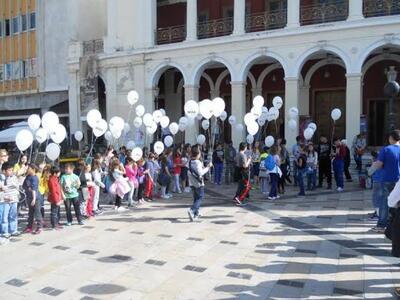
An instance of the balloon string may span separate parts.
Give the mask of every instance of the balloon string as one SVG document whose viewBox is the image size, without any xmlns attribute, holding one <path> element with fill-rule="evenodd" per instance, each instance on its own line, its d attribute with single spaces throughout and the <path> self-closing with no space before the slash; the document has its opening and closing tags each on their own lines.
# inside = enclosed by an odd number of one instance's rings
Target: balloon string
<svg viewBox="0 0 400 300">
<path fill-rule="evenodd" d="M 94 148 L 94 145 L 97 139 L 97 136 L 93 141 L 94 134 L 92 137 L 93 142 L 92 140 L 92 143 L 88 156 L 86 160 L 86 162 L 87 164 L 92 157 L 92 153 Z"/>
</svg>

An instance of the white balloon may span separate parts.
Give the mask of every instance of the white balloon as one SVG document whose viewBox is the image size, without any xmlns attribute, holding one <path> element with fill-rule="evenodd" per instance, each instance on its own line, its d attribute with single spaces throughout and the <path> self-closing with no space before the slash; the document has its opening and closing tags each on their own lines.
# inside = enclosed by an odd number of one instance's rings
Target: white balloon
<svg viewBox="0 0 400 300">
<path fill-rule="evenodd" d="M 185 132 L 186 126 L 183 126 L 182 124 L 179 124 L 179 131 L 183 132 L 184 130 Z"/>
<path fill-rule="evenodd" d="M 200 121 L 203 117 L 201 114 L 202 113 L 198 113 L 196 117 L 196 119 Z M 191 119 L 190 117 L 189 120 Z"/>
<path fill-rule="evenodd" d="M 197 140 L 197 144 L 202 145 L 205 143 L 206 139 L 206 138 L 203 134 L 199 134 L 201 135 L 198 135 L 197 139 L 195 140 Z"/>
<path fill-rule="evenodd" d="M 36 131 L 35 136 L 35 138 L 38 143 L 41 144 L 46 141 L 47 137 L 48 137 L 48 133 L 46 129 L 42 128 L 40 128 Z M 76 133 L 75 134 L 76 136 Z M 83 135 L 82 136 L 83 138 Z"/>
<path fill-rule="evenodd" d="M 317 129 L 317 125 L 314 123 L 310 123 L 308 126 L 308 128 L 310 128 L 315 132 Z"/>
<path fill-rule="evenodd" d="M 132 150 L 131 156 L 134 161 L 139 161 L 142 157 L 143 156 L 143 152 L 141 148 L 137 147 Z"/>
<path fill-rule="evenodd" d="M 270 147 L 272 147 L 273 146 L 275 142 L 274 137 L 270 136 L 267 136 L 265 139 L 265 146 Z"/>
<path fill-rule="evenodd" d="M 121 137 L 122 133 L 122 132 L 117 130 L 115 131 L 111 131 L 113 138 L 117 140 L 118 139 Z"/>
<path fill-rule="evenodd" d="M 145 109 L 143 105 L 138 105 L 135 110 L 137 116 L 142 117 L 144 115 L 145 111 Z"/>
<path fill-rule="evenodd" d="M 186 102 L 184 106 L 184 111 L 187 117 L 192 118 L 192 119 L 196 117 L 198 115 L 199 111 L 199 106 L 197 102 L 193 100 L 190 100 Z"/>
<path fill-rule="evenodd" d="M 164 144 L 160 141 L 158 141 L 154 144 L 153 149 L 154 147 L 154 152 L 159 155 L 163 152 L 165 147 L 164 148 Z"/>
<path fill-rule="evenodd" d="M 161 118 L 163 117 L 163 113 L 159 110 L 155 110 L 152 115 L 153 115 L 153 118 L 154 120 L 157 124 L 160 123 Z"/>
<path fill-rule="evenodd" d="M 213 115 L 213 102 L 207 98 L 199 103 L 200 112 L 202 116 L 206 119 L 210 119 Z"/>
<path fill-rule="evenodd" d="M 235 127 L 236 131 L 240 131 L 239 132 L 243 131 L 244 128 L 242 124 L 238 123 L 240 124 L 236 124 Z"/>
<path fill-rule="evenodd" d="M 104 134 L 104 138 L 108 141 L 111 141 L 113 137 L 113 134 L 109 131 L 108 131 Z"/>
<path fill-rule="evenodd" d="M 130 91 L 127 95 L 127 99 L 129 104 L 132 105 L 136 104 L 137 103 L 139 99 L 139 95 L 137 91 L 134 90 Z"/>
<path fill-rule="evenodd" d="M 223 112 L 224 112 L 225 108 L 225 102 L 222 98 L 218 97 L 217 97 L 212 100 L 213 106 L 213 113 L 215 117 L 220 117 Z"/>
<path fill-rule="evenodd" d="M 257 95 L 259 96 L 254 97 L 253 102 L 253 106 L 258 107 L 262 107 L 264 105 L 264 101 L 265 101 L 263 97 L 261 95 Z"/>
<path fill-rule="evenodd" d="M 63 142 L 66 137 L 67 133 L 65 127 L 61 124 L 57 124 L 57 125 L 53 127 L 52 131 L 50 132 L 50 136 L 54 143 L 55 143 L 59 144 Z"/>
<path fill-rule="evenodd" d="M 31 130 L 32 129 L 33 131 L 38 130 L 41 124 L 41 120 L 40 116 L 36 114 L 33 114 L 29 116 L 28 120 L 28 124 Z"/>
<path fill-rule="evenodd" d="M 227 112 L 225 111 L 223 111 L 219 117 L 223 122 L 227 119 Z"/>
<path fill-rule="evenodd" d="M 342 114 L 340 109 L 336 108 L 332 110 L 331 114 L 331 118 L 335 121 L 336 121 L 341 118 L 341 116 Z"/>
<path fill-rule="evenodd" d="M 274 97 L 272 102 L 274 107 L 279 110 L 283 105 L 283 101 L 281 97 L 279 96 L 275 96 L 277 97 Z"/>
<path fill-rule="evenodd" d="M 147 127 L 148 127 L 154 122 L 153 115 L 149 113 L 146 113 L 143 117 L 143 124 Z"/>
<path fill-rule="evenodd" d="M 181 117 L 179 120 L 179 126 L 181 126 L 185 128 L 186 128 L 186 127 L 188 124 L 188 118 L 184 117 Z"/>
<path fill-rule="evenodd" d="M 115 116 L 110 119 L 109 126 L 111 132 L 115 131 L 121 131 L 123 130 L 125 125 L 125 122 L 121 117 Z"/>
<path fill-rule="evenodd" d="M 306 140 L 311 140 L 313 136 L 314 132 L 311 128 L 308 128 L 304 130 L 304 136 Z"/>
<path fill-rule="evenodd" d="M 20 151 L 24 151 L 30 147 L 32 145 L 33 141 L 33 137 L 32 132 L 26 129 L 23 129 L 17 133 L 15 140 L 17 146 Z"/>
<path fill-rule="evenodd" d="M 102 119 L 101 113 L 96 109 L 91 109 L 87 114 L 86 120 L 87 120 L 88 125 L 92 128 L 96 126 L 96 122 L 101 119 Z"/>
<path fill-rule="evenodd" d="M 163 117 L 164 115 L 165 117 L 166 113 L 165 109 L 161 108 L 162 109 L 159 109 L 162 114 Z"/>
<path fill-rule="evenodd" d="M 297 128 L 297 121 L 293 119 L 290 119 L 288 123 L 289 129 L 293 131 L 295 131 Z"/>
<path fill-rule="evenodd" d="M 164 139 L 164 143 L 166 147 L 168 147 L 172 146 L 173 142 L 173 140 L 172 136 L 166 136 Z"/>
<path fill-rule="evenodd" d="M 171 123 L 169 126 L 169 130 L 173 136 L 174 135 L 177 134 L 179 130 L 179 125 L 175 122 Z"/>
<path fill-rule="evenodd" d="M 271 107 L 269 110 L 269 116 L 270 120 L 268 121 L 277 120 L 279 117 L 279 110 L 275 107 Z"/>
<path fill-rule="evenodd" d="M 97 137 L 99 137 L 103 135 L 107 130 L 108 126 L 107 122 L 103 119 L 101 119 L 97 121 L 95 127 L 93 129 L 93 134 Z"/>
<path fill-rule="evenodd" d="M 53 112 L 49 111 L 45 113 L 42 118 L 42 127 L 50 131 L 54 128 L 55 125 L 59 124 L 59 120 L 58 115 Z"/>
<path fill-rule="evenodd" d="M 289 109 L 289 115 L 291 119 L 295 119 L 298 116 L 299 112 L 298 108 L 294 107 L 293 107 Z"/>
<path fill-rule="evenodd" d="M 266 121 L 261 118 L 260 117 L 257 121 L 257 122 L 260 127 L 265 125 Z"/>
<path fill-rule="evenodd" d="M 128 141 L 127 146 L 126 146 L 128 150 L 131 150 L 135 148 L 135 146 L 136 146 L 134 141 L 133 140 L 129 140 L 131 141 Z"/>
<path fill-rule="evenodd" d="M 228 121 L 232 126 L 236 124 L 237 121 L 235 116 L 231 115 L 228 119 Z"/>
<path fill-rule="evenodd" d="M 209 120 L 203 120 L 201 124 L 201 125 L 204 130 L 208 130 L 209 126 L 210 126 L 210 124 Z"/>
<path fill-rule="evenodd" d="M 141 127 L 143 122 L 142 119 L 143 118 L 137 117 L 136 117 L 133 122 L 135 128 L 139 128 Z"/>
<path fill-rule="evenodd" d="M 59 157 L 60 153 L 60 146 L 55 143 L 50 143 L 46 148 L 46 155 L 50 160 L 54 161 Z"/>
<path fill-rule="evenodd" d="M 251 112 L 253 116 L 255 119 L 259 119 L 261 117 L 262 113 L 262 107 L 258 107 L 254 106 L 251 110 Z"/>
<path fill-rule="evenodd" d="M 248 133 L 252 135 L 256 135 L 259 129 L 259 125 L 255 122 L 253 122 L 248 124 L 247 125 L 247 129 Z"/>
<path fill-rule="evenodd" d="M 75 132 L 74 135 L 74 136 L 77 142 L 78 140 L 78 142 L 82 141 L 83 137 L 83 135 L 82 131 L 79 131 L 79 130 Z"/>
<path fill-rule="evenodd" d="M 162 128 L 164 128 L 168 127 L 168 126 L 170 122 L 170 120 L 168 116 L 163 116 L 160 121 L 160 124 Z"/>
<path fill-rule="evenodd" d="M 124 126 L 123 132 L 126 134 L 130 132 L 131 128 L 129 124 L 127 123 L 125 123 Z"/>
<path fill-rule="evenodd" d="M 151 126 L 146 127 L 146 132 L 151 135 L 155 133 L 156 132 L 158 127 L 157 123 L 155 123 L 154 121 L 149 125 Z"/>
<path fill-rule="evenodd" d="M 246 140 L 248 144 L 252 144 L 254 141 L 254 137 L 252 136 L 254 135 L 248 134 L 246 138 Z"/>
<path fill-rule="evenodd" d="M 262 112 L 260 118 L 265 121 L 268 119 L 269 111 L 267 107 L 263 106 L 262 108 Z"/>
<path fill-rule="evenodd" d="M 247 127 L 250 124 L 255 122 L 256 120 L 253 114 L 251 113 L 247 113 L 244 117 L 244 122 Z"/>
</svg>

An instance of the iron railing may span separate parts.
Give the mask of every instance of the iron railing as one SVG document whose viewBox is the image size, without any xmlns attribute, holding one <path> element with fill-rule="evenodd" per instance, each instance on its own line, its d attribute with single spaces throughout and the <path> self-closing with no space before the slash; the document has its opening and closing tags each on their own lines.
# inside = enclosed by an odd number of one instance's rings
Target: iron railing
<svg viewBox="0 0 400 300">
<path fill-rule="evenodd" d="M 400 14 L 400 0 L 364 0 L 363 3 L 363 11 L 365 18 L 372 17 L 384 16 L 395 15 Z"/>
<path fill-rule="evenodd" d="M 83 44 L 83 54 L 86 55 L 102 53 L 104 52 L 104 44 L 103 39 L 98 39 L 96 40 L 84 41 Z"/>
<path fill-rule="evenodd" d="M 300 11 L 300 19 L 301 25 L 307 25 L 316 24 L 346 20 L 348 16 L 348 0 L 344 0 L 340 1 L 336 1 L 335 3 L 323 3 L 312 5 L 302 5 Z"/>
<path fill-rule="evenodd" d="M 286 8 L 281 10 L 269 11 L 254 14 L 250 14 L 246 16 L 246 32 L 250 32 L 263 31 L 281 28 L 285 27 L 287 23 L 287 12 Z"/>
<path fill-rule="evenodd" d="M 232 34 L 233 30 L 233 18 L 223 18 L 221 19 L 216 19 L 205 22 L 202 22 L 198 23 L 198 27 L 197 31 L 198 33 L 198 39 L 202 39 L 221 36 L 228 35 Z"/>
<path fill-rule="evenodd" d="M 164 28 L 158 28 L 157 31 L 156 37 L 156 41 L 158 45 L 173 43 L 181 42 L 185 40 L 186 36 L 186 25 L 179 25 L 177 26 L 172 26 Z"/>
</svg>

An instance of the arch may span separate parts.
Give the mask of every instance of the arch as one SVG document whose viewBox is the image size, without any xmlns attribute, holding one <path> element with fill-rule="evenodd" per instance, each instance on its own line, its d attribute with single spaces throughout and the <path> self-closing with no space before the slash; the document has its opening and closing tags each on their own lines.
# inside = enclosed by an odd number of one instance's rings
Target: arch
<svg viewBox="0 0 400 300">
<path fill-rule="evenodd" d="M 304 85 L 309 87 L 311 79 L 315 72 L 320 68 L 326 65 L 332 64 L 341 66 L 345 68 L 345 66 L 342 60 L 340 59 L 323 59 L 312 66 L 308 71 L 306 75 L 304 81 Z"/>
<path fill-rule="evenodd" d="M 180 71 L 183 77 L 184 83 L 188 82 L 187 81 L 187 75 L 185 71 L 184 67 L 177 63 L 173 62 L 164 62 L 160 64 L 155 68 L 154 69 L 149 78 L 148 87 L 154 87 L 158 85 L 158 82 L 165 71 L 172 68 L 175 68 Z"/>
<path fill-rule="evenodd" d="M 371 67 L 376 63 L 386 60 L 392 60 L 396 61 L 400 63 L 400 55 L 396 54 L 380 54 L 382 55 L 378 55 L 367 61 L 362 67 L 362 72 L 363 76 L 366 74 L 370 67 Z"/>
<path fill-rule="evenodd" d="M 250 78 L 251 85 L 251 89 L 254 90 L 256 88 L 257 84 L 256 80 L 253 74 L 249 71 L 248 76 L 249 80 Z"/>
<path fill-rule="evenodd" d="M 213 81 L 211 77 L 211 76 L 206 73 L 203 73 L 201 77 L 205 78 L 209 85 L 210 89 L 211 90 L 215 90 L 215 86 Z"/>
<path fill-rule="evenodd" d="M 379 48 L 386 46 L 391 46 L 400 47 L 400 39 L 396 38 L 393 38 L 390 42 L 386 39 L 382 39 L 380 40 L 375 42 L 365 49 L 365 50 L 359 57 L 359 61 L 358 59 L 357 63 L 354 68 L 354 73 L 361 73 L 364 64 L 371 53 Z"/>
<path fill-rule="evenodd" d="M 301 75 L 301 71 L 304 65 L 311 56 L 319 52 L 326 52 L 334 54 L 338 56 L 343 62 L 345 66 L 346 72 L 348 74 L 351 70 L 351 60 L 347 53 L 346 53 L 341 49 L 335 46 L 329 45 L 326 45 L 322 46 L 316 46 L 311 48 L 307 50 L 300 56 L 296 62 L 295 68 L 293 68 L 293 72 L 294 72 L 291 77 L 295 77 L 297 78 Z"/>
<path fill-rule="evenodd" d="M 276 64 L 273 64 L 264 69 L 260 75 L 257 82 L 257 89 L 261 89 L 262 91 L 262 85 L 267 75 L 273 71 L 282 67 L 281 66 L 279 63 L 274 63 Z"/>
<path fill-rule="evenodd" d="M 262 58 L 272 58 L 276 60 L 280 64 L 284 71 L 285 77 L 286 75 L 288 70 L 288 66 L 285 59 L 280 55 L 274 52 L 272 52 L 268 50 L 267 52 L 263 53 L 259 51 L 255 53 L 248 57 L 244 63 L 242 65 L 239 75 L 239 80 L 241 81 L 245 81 L 247 77 L 247 75 L 251 68 L 255 63 L 258 60 Z"/>
<path fill-rule="evenodd" d="M 220 91 L 220 87 L 223 79 L 229 74 L 229 71 L 228 70 L 224 70 L 218 77 L 216 81 L 215 88 L 216 91 Z"/>
<path fill-rule="evenodd" d="M 200 80 L 201 76 L 207 68 L 207 67 L 213 63 L 220 63 L 222 64 L 228 69 L 231 76 L 232 81 L 235 81 L 236 77 L 235 76 L 234 68 L 232 66 L 228 61 L 223 58 L 219 57 L 216 57 L 212 56 L 214 57 L 208 57 L 199 62 L 197 66 L 194 70 L 189 84 L 194 85 L 198 85 Z"/>
</svg>

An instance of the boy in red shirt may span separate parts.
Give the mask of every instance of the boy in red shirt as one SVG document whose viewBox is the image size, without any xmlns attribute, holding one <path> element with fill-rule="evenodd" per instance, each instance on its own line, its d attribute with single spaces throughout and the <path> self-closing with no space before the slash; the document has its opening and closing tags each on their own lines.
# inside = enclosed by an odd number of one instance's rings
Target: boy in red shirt
<svg viewBox="0 0 400 300">
<path fill-rule="evenodd" d="M 63 197 L 59 180 L 60 175 L 60 171 L 58 167 L 54 166 L 53 166 L 50 171 L 50 177 L 48 183 L 49 192 L 48 193 L 48 200 L 51 204 L 51 222 L 52 228 L 58 230 L 62 228 L 59 224 L 60 208 L 60 206 L 63 201 Z"/>
<path fill-rule="evenodd" d="M 346 149 L 344 145 L 341 142 L 340 138 L 334 138 L 335 151 L 333 155 L 333 169 L 338 192 L 342 192 L 344 188 L 344 181 L 343 177 L 344 173 L 344 161 L 346 154 Z"/>
</svg>

